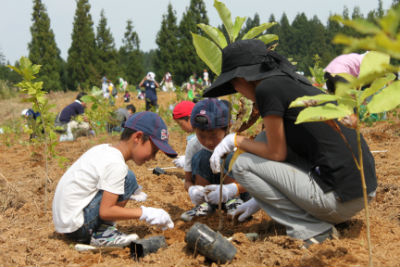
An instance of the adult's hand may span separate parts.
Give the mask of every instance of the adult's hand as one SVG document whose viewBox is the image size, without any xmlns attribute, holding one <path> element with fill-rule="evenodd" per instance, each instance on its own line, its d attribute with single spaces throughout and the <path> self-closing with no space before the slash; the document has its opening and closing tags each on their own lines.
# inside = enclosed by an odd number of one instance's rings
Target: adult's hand
<svg viewBox="0 0 400 267">
<path fill-rule="evenodd" d="M 256 200 L 253 198 L 251 198 L 251 199 L 241 205 L 238 206 L 235 211 L 234 211 L 230 214 L 233 218 L 238 216 L 238 220 L 239 222 L 243 222 L 245 220 L 253 214 L 257 212 L 261 208 L 258 204 Z"/>
</svg>

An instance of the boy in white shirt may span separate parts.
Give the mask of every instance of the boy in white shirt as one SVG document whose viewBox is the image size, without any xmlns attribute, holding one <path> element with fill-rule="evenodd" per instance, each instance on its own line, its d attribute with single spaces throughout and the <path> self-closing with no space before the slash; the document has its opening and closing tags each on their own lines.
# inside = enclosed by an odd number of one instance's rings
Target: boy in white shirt
<svg viewBox="0 0 400 267">
<path fill-rule="evenodd" d="M 105 144 L 97 145 L 85 152 L 65 173 L 58 183 L 53 201 L 53 221 L 57 232 L 65 234 L 69 238 L 80 243 L 89 243 L 95 246 L 113 246 L 122 247 L 128 245 L 134 240 L 138 238 L 137 234 L 129 235 L 123 234 L 117 230 L 113 221 L 127 219 L 142 219 L 151 225 L 159 225 L 163 230 L 175 227 L 168 213 L 162 209 L 141 206 L 141 208 L 125 208 L 126 203 L 135 191 L 139 190 L 134 173 L 127 168 L 126 161 L 133 160 L 137 165 L 141 165 L 147 161 L 154 158 L 159 149 L 168 156 L 174 157 L 178 154 L 168 145 L 168 133 L 166 125 L 158 115 L 152 112 L 141 112 L 133 115 L 126 121 L 120 141 L 117 145 Z"/>
</svg>

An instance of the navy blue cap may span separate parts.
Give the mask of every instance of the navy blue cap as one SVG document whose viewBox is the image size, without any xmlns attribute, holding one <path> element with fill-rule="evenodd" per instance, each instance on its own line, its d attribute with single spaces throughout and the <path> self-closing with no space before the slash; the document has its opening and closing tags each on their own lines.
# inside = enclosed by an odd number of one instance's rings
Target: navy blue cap
<svg viewBox="0 0 400 267">
<path fill-rule="evenodd" d="M 230 117 L 229 102 L 225 100 L 220 100 L 216 98 L 209 98 L 197 102 L 193 109 L 191 114 L 190 121 L 193 127 L 198 128 L 204 130 L 208 130 L 226 127 L 229 125 Z M 204 117 L 200 119 L 198 117 Z"/>
<path fill-rule="evenodd" d="M 145 135 L 149 136 L 149 137 L 154 144 L 169 157 L 176 157 L 177 154 L 168 143 L 168 136 L 169 138 L 167 127 L 163 120 L 158 114 L 147 111 L 139 112 L 131 115 L 125 123 L 124 127 L 127 128 L 138 131 L 142 131 Z"/>
</svg>

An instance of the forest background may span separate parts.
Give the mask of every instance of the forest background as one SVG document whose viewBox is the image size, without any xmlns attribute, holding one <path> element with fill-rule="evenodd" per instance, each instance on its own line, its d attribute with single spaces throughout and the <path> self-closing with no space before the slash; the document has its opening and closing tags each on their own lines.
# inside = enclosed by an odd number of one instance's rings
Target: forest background
<svg viewBox="0 0 400 267">
<path fill-rule="evenodd" d="M 184 82 L 194 73 L 201 74 L 206 67 L 197 55 L 193 45 L 191 32 L 205 35 L 196 25 L 200 23 L 209 24 L 205 3 L 201 0 L 191 0 L 179 22 L 173 5 L 169 4 L 166 11 L 163 15 L 160 27 L 156 37 L 156 43 L 158 47 L 147 52 L 143 52 L 140 47 L 140 38 L 136 31 L 132 19 L 126 22 L 125 34 L 120 47 L 116 47 L 112 31 L 109 27 L 103 10 L 98 24 L 94 25 L 91 14 L 89 0 L 77 0 L 76 9 L 73 24 L 72 41 L 65 61 L 60 55 L 60 50 L 57 46 L 46 7 L 41 0 L 33 0 L 31 35 L 31 40 L 28 45 L 29 59 L 35 64 L 42 65 L 38 80 L 44 82 L 44 89 L 49 92 L 54 91 L 85 90 L 95 85 L 100 86 L 102 76 L 106 76 L 117 85 L 117 77 L 122 77 L 135 87 L 149 70 L 154 71 L 159 79 L 168 71 L 172 74 L 175 84 L 180 85 Z M 322 67 L 327 65 L 333 58 L 342 53 L 343 46 L 332 43 L 333 36 L 340 33 L 356 37 L 363 36 L 354 30 L 329 19 L 324 25 L 316 15 L 309 19 L 304 13 L 298 13 L 291 23 L 285 13 L 278 19 L 272 14 L 268 18 L 261 18 L 256 12 L 253 17 L 248 17 L 240 33 L 243 34 L 253 27 L 265 22 L 278 22 L 275 26 L 268 29 L 266 33 L 277 34 L 279 38 L 276 50 L 297 64 L 297 69 L 306 75 L 310 75 L 309 67 L 317 65 Z M 17 92 L 13 85 L 20 81 L 18 76 L 6 66 L 11 63 L 5 61 L 5 56 L 0 50 L 0 98 L 10 97 Z M 352 11 L 345 7 L 341 15 L 345 18 L 357 19 L 364 18 L 373 23 L 385 14 L 381 0 L 377 0 L 377 8 L 365 14 L 361 13 L 360 8 L 356 6 Z M 400 5 L 400 0 L 393 0 L 391 8 Z M 217 26 L 224 32 L 223 25 Z"/>
</svg>

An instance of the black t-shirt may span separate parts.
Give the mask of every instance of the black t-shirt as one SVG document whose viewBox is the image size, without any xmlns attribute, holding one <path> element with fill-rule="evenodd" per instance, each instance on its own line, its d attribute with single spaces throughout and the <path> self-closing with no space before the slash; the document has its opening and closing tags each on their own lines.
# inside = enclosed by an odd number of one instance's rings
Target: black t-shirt
<svg viewBox="0 0 400 267">
<path fill-rule="evenodd" d="M 362 196 L 362 190 L 361 177 L 358 169 L 353 159 L 352 153 L 340 135 L 328 125 L 323 122 L 316 122 L 297 124 L 293 124 L 302 108 L 288 108 L 291 102 L 297 98 L 307 95 L 316 95 L 322 92 L 318 89 L 294 80 L 288 76 L 273 76 L 265 79 L 256 87 L 256 103 L 262 117 L 270 115 L 276 115 L 283 118 L 287 145 L 299 156 L 309 162 L 312 167 L 311 172 L 312 176 L 324 192 L 335 191 L 342 201 L 347 201 Z M 368 193 L 372 192 L 376 189 L 377 184 L 374 159 L 363 137 L 361 136 L 364 165 L 364 170 Z M 358 153 L 356 135 L 355 130 L 346 127 L 338 122 L 341 129 L 356 158 L 358 159 Z M 296 161 L 291 163 L 289 159 L 288 162 L 296 165 Z"/>
</svg>

